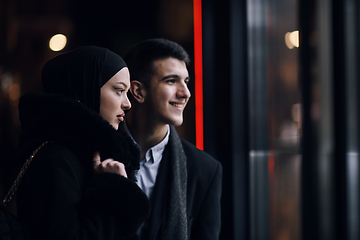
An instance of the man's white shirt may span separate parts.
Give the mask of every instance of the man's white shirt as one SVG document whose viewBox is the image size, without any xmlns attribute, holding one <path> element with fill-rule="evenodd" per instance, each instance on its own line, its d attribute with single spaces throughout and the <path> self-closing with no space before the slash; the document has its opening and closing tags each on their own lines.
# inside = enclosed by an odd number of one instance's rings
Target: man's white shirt
<svg viewBox="0 0 360 240">
<path fill-rule="evenodd" d="M 168 130 L 166 135 L 162 141 L 153 147 L 148 150 L 145 155 L 145 159 L 140 162 L 140 168 L 136 175 L 137 180 L 137 184 L 143 191 L 147 196 L 150 199 L 156 180 L 160 163 L 163 155 L 164 150 L 169 140 L 170 128 L 168 125 Z M 125 128 L 129 133 L 130 137 L 132 135 L 128 130 L 125 123 Z"/>
</svg>

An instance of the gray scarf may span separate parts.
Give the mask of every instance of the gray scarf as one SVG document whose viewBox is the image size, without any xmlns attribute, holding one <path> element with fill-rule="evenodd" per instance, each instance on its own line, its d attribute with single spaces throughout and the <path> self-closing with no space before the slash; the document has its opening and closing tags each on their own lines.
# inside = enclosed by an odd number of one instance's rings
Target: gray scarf
<svg viewBox="0 0 360 240">
<path fill-rule="evenodd" d="M 179 137 L 174 127 L 171 127 L 170 136 L 169 142 L 171 151 L 170 156 L 170 166 L 169 179 L 170 189 L 165 205 L 165 210 L 162 221 L 162 226 L 161 239 L 172 240 L 188 240 L 187 231 L 187 183 L 187 176 L 186 157 Z"/>
</svg>

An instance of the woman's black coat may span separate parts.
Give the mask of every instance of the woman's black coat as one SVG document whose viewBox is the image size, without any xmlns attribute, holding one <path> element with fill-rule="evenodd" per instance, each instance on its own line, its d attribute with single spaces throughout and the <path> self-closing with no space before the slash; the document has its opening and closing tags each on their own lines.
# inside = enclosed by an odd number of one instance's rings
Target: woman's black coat
<svg viewBox="0 0 360 240">
<path fill-rule="evenodd" d="M 127 134 L 123 132 L 119 134 L 111 125 L 94 112 L 75 100 L 60 95 L 37 93 L 32 93 L 21 97 L 19 105 L 19 112 L 23 130 L 20 140 L 21 157 L 24 161 L 43 141 L 50 141 L 37 154 L 25 174 L 18 191 L 17 202 L 19 218 L 26 223 L 29 233 L 30 239 L 44 240 L 91 239 L 97 240 L 128 239 L 137 239 L 136 232 L 138 228 L 146 218 L 149 210 L 149 204 L 146 196 L 135 183 L 135 172 L 139 167 L 139 150 Z M 94 151 L 99 151 L 102 159 L 112 158 L 124 163 L 129 179 L 117 174 L 107 173 L 93 174 L 92 169 Z"/>
</svg>

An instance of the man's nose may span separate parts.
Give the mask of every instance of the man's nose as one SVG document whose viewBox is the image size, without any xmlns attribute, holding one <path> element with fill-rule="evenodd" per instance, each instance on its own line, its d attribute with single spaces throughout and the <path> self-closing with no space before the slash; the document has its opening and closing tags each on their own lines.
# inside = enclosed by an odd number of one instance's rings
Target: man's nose
<svg viewBox="0 0 360 240">
<path fill-rule="evenodd" d="M 187 84 L 183 83 L 185 84 L 182 84 L 178 91 L 178 96 L 183 98 L 187 98 L 187 99 L 191 97 L 191 94 L 189 89 L 188 88 Z"/>
</svg>

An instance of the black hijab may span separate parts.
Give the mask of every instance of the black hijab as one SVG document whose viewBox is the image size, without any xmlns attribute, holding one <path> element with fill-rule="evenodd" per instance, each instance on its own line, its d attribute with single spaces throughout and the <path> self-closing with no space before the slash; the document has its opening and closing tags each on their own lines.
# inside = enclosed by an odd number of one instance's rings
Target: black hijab
<svg viewBox="0 0 360 240">
<path fill-rule="evenodd" d="M 42 70 L 42 80 L 43 88 L 45 92 L 65 95 L 75 99 L 86 105 L 88 107 L 98 113 L 100 108 L 100 90 L 103 85 L 120 70 L 127 66 L 123 59 L 115 53 L 105 48 L 93 46 L 85 46 L 57 56 L 46 63 Z"/>
</svg>

